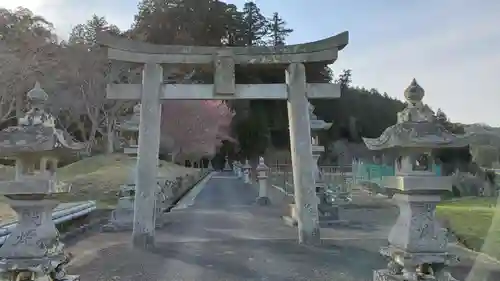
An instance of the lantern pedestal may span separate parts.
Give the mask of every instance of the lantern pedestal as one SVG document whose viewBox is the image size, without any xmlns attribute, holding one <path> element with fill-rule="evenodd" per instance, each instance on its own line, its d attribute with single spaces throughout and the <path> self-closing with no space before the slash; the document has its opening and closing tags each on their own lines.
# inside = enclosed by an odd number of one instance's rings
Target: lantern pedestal
<svg viewBox="0 0 500 281">
<path fill-rule="evenodd" d="M 437 204 L 441 201 L 441 195 L 444 190 L 451 190 L 451 177 L 441 177 L 430 175 L 405 175 L 403 176 L 387 177 L 384 181 L 387 186 L 397 192 L 392 198 L 397 202 L 400 212 L 397 220 L 390 232 L 388 238 L 389 246 L 380 249 L 380 254 L 386 257 L 389 261 L 388 268 L 384 270 L 378 270 L 374 272 L 374 281 L 397 280 L 424 280 L 454 280 L 446 270 L 448 266 L 457 262 L 457 258 L 447 252 L 448 245 L 447 230 L 440 225 L 435 216 Z"/>
</svg>

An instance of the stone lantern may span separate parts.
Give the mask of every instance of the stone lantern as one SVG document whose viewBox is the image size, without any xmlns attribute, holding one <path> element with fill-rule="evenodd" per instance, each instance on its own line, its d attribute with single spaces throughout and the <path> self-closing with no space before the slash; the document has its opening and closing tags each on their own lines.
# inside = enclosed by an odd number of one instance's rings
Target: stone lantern
<svg viewBox="0 0 500 281">
<path fill-rule="evenodd" d="M 318 188 L 324 185 L 318 162 L 321 154 L 325 152 L 325 147 L 320 145 L 319 144 L 318 131 L 327 130 L 331 128 L 332 124 L 324 121 L 325 120 L 319 120 L 318 118 L 314 113 L 314 109 L 315 109 L 313 105 L 309 103 L 309 108 L 310 126 L 312 138 L 312 150 L 313 158 L 315 162 L 316 166 L 315 171 L 315 180 Z"/>
<path fill-rule="evenodd" d="M 224 159 L 224 166 L 223 170 L 226 171 L 230 171 L 232 170 L 229 164 L 229 157 L 226 155 Z"/>
<path fill-rule="evenodd" d="M 238 178 L 242 178 L 243 176 L 242 166 L 243 166 L 241 162 L 242 161 L 237 160 L 236 163 L 236 174 Z"/>
<path fill-rule="evenodd" d="M 140 118 L 141 104 L 136 104 L 133 109 L 133 114 L 129 118 L 125 120 L 120 124 L 119 128 L 121 135 L 125 138 L 126 142 L 124 149 L 124 153 L 132 157 L 136 157 L 138 152 L 138 146 L 139 130 Z"/>
<path fill-rule="evenodd" d="M 133 228 L 135 194 L 136 186 L 137 168 L 135 164 L 129 167 L 128 179 L 126 183 L 120 187 L 118 202 L 116 208 L 112 211 L 109 223 L 102 227 L 102 231 L 108 232 L 129 230 Z M 122 136 L 125 140 L 124 153 L 133 159 L 137 159 L 138 153 L 138 145 L 140 118 L 141 104 L 136 104 L 133 109 L 133 114 L 129 116 L 119 125 L 119 129 Z M 174 183 L 170 181 L 164 181 L 158 178 L 157 186 L 158 186 L 157 192 L 156 209 L 159 216 L 163 210 L 169 206 L 168 199 L 172 197 L 172 190 Z M 159 228 L 163 225 L 161 222 L 157 221 Z"/>
<path fill-rule="evenodd" d="M 363 139 L 369 150 L 391 150 L 399 153 L 395 166 L 395 176 L 385 177 L 383 181 L 388 188 L 393 190 L 395 194 L 393 198 L 398 204 L 400 211 L 399 216 L 388 237 L 389 246 L 382 248 L 380 253 L 389 259 L 388 269 L 374 271 L 374 280 L 378 281 L 387 280 L 454 280 L 446 270 L 447 266 L 457 259 L 447 252 L 447 230 L 441 227 L 437 221 L 435 215 L 436 205 L 441 199 L 441 195 L 452 190 L 452 177 L 436 176 L 431 150 L 439 148 L 462 147 L 467 145 L 466 139 L 452 134 L 439 124 L 435 122 L 434 113 L 422 102 L 424 91 L 414 79 L 405 91 L 405 97 L 408 104 L 406 108 L 398 114 L 398 120 L 396 124 L 386 129 L 378 139 Z"/>
<path fill-rule="evenodd" d="M 50 280 L 79 280 L 79 276 L 66 275 L 64 267 L 69 261 L 69 256 L 63 252 L 64 245 L 59 240 L 59 234 L 52 219 L 52 211 L 59 204 L 58 197 L 69 192 L 71 185 L 58 181 L 56 177 L 56 172 L 59 156 L 82 150 L 86 147 L 80 143 L 76 143 L 67 133 L 55 128 L 55 118 L 44 110 L 48 96 L 37 81 L 33 90 L 28 92 L 27 97 L 30 107 L 25 116 L 19 119 L 17 126 L 9 127 L 0 132 L 0 156 L 15 160 L 16 170 L 15 180 L 0 182 L 0 194 L 6 197 L 6 201 L 17 214 L 18 222 L 0 249 L 0 271 L 2 275 L 2 280 Z"/>
<path fill-rule="evenodd" d="M 319 146 L 318 131 L 331 129 L 332 124 L 319 119 L 314 113 L 314 105 L 309 104 L 310 127 L 312 132 L 312 153 L 315 164 L 315 176 L 316 192 L 319 199 L 319 203 L 318 207 L 320 224 L 329 224 L 341 222 L 339 219 L 339 205 L 340 203 L 338 199 L 340 190 L 330 191 L 327 185 L 324 181 L 323 176 L 320 170 L 318 162 L 320 157 L 325 151 L 325 147 L 320 145 Z"/>
<path fill-rule="evenodd" d="M 267 182 L 269 169 L 267 165 L 266 165 L 263 157 L 259 157 L 259 162 L 257 167 L 256 168 L 257 176 L 259 187 L 259 195 L 256 201 L 257 204 L 262 206 L 266 205 L 270 205 L 270 200 L 268 196 L 267 195 Z"/>
<path fill-rule="evenodd" d="M 250 164 L 248 158 L 247 160 L 246 158 L 245 163 L 242 167 L 241 166 L 243 175 L 243 180 L 245 184 L 250 184 L 251 182 L 250 176 L 251 168 L 252 168 Z"/>
</svg>

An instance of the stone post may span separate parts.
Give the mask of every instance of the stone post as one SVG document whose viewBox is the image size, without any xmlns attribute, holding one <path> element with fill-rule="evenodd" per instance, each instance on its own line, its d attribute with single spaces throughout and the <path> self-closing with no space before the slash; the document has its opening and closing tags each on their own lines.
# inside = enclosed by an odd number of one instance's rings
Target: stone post
<svg viewBox="0 0 500 281">
<path fill-rule="evenodd" d="M 259 163 L 256 169 L 257 173 L 257 177 L 259 186 L 259 196 L 256 200 L 257 204 L 264 206 L 264 205 L 268 205 L 271 203 L 270 200 L 267 195 L 267 181 L 269 169 L 265 163 L 263 157 L 259 157 Z"/>
<path fill-rule="evenodd" d="M 156 207 L 155 209 L 157 183 L 156 179 L 157 173 L 157 161 L 159 152 L 160 136 L 160 126 L 161 114 L 159 98 L 160 87 L 163 81 L 163 70 L 160 64 L 146 63 L 143 70 L 142 95 L 141 100 L 142 108 L 140 116 L 138 157 L 137 166 L 136 194 L 134 205 L 134 221 L 132 237 L 132 243 L 134 247 L 146 249 L 152 248 L 154 244 L 156 213 Z"/>
<path fill-rule="evenodd" d="M 250 184 L 251 182 L 250 175 L 251 167 L 249 163 L 249 162 L 248 158 L 245 162 L 245 163 L 242 168 L 243 170 L 243 180 L 245 184 Z"/>
<path fill-rule="evenodd" d="M 321 243 L 318 216 L 318 200 L 315 190 L 314 167 L 314 161 L 312 155 L 312 149 L 309 114 L 309 104 L 306 97 L 306 76 L 304 64 L 299 63 L 291 63 L 286 70 L 286 79 L 288 94 L 288 116 L 289 120 L 292 163 L 294 188 L 297 216 L 299 243 L 310 244 L 317 244 Z"/>
</svg>

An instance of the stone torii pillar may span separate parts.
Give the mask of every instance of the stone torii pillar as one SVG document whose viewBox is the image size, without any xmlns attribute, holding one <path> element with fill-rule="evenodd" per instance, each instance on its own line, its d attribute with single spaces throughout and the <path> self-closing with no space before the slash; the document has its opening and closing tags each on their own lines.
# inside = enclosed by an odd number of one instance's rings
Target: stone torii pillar
<svg viewBox="0 0 500 281">
<path fill-rule="evenodd" d="M 148 248 L 154 244 L 154 230 L 155 220 L 153 206 L 154 198 L 155 168 L 158 149 L 150 149 L 159 147 L 160 117 L 160 100 L 184 100 L 283 99 L 288 100 L 288 114 L 289 118 L 295 198 L 297 206 L 299 237 L 299 243 L 315 244 L 320 242 L 317 204 L 318 200 L 315 193 L 314 165 L 309 124 L 308 99 L 325 98 L 340 98 L 340 85 L 327 83 L 306 83 L 305 63 L 321 63 L 330 64 L 336 61 L 338 54 L 348 43 L 348 32 L 344 32 L 329 38 L 309 43 L 278 47 L 216 47 L 156 45 L 115 37 L 105 33 L 98 33 L 98 43 L 108 48 L 108 59 L 116 61 L 144 64 L 143 84 L 109 84 L 107 88 L 107 99 L 141 100 L 142 106 L 140 127 L 137 191 L 134 220 L 133 243 L 136 247 Z M 235 84 L 235 64 L 246 65 L 281 65 L 286 68 L 286 84 Z M 171 72 L 181 65 L 214 65 L 214 84 L 163 84 L 163 68 L 159 65 L 164 63 L 166 72 Z"/>
</svg>

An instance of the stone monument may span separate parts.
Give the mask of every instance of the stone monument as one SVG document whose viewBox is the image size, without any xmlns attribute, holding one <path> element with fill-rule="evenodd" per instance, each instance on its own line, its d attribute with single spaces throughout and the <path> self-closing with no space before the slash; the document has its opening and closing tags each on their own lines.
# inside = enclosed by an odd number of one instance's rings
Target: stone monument
<svg viewBox="0 0 500 281">
<path fill-rule="evenodd" d="M 58 196 L 70 192 L 71 185 L 58 181 L 56 177 L 56 172 L 59 156 L 81 150 L 85 148 L 84 144 L 74 142 L 70 136 L 61 130 L 55 128 L 55 118 L 44 109 L 48 96 L 37 81 L 34 88 L 28 92 L 27 96 L 30 106 L 29 110 L 24 117 L 20 118 L 17 126 L 9 127 L 0 132 L 0 156 L 15 159 L 16 171 L 15 180 L 0 182 L 0 194 L 6 197 L 6 201 L 17 214 L 18 222 L 0 249 L 0 270 L 3 280 L 79 280 L 79 276 L 67 275 L 65 271 L 65 266 L 69 261 L 71 257 L 64 252 L 64 245 L 59 239 L 59 233 L 52 219 L 52 211 L 58 204 Z"/>
<path fill-rule="evenodd" d="M 420 280 L 430 280 L 445 281 L 456 280 L 445 270 L 449 264 L 455 262 L 456 258 L 447 252 L 447 230 L 441 227 L 436 219 L 435 213 L 437 204 L 441 199 L 441 194 L 452 191 L 452 177 L 437 176 L 433 167 L 434 160 L 431 155 L 431 151 L 436 148 L 461 147 L 468 145 L 466 138 L 459 137 L 452 134 L 439 124 L 435 122 L 434 113 L 422 101 L 425 92 L 414 79 L 404 93 L 408 106 L 398 114 L 398 120 L 396 124 L 386 129 L 378 139 L 363 139 L 369 150 L 384 150 L 389 149 L 400 152 L 395 164 L 395 176 L 385 177 L 382 182 L 395 193 L 393 198 L 398 204 L 400 211 L 399 216 L 388 237 L 389 246 L 382 248 L 379 252 L 389 260 L 388 268 L 374 271 L 374 281 L 399 280 L 415 281 Z"/>
</svg>

